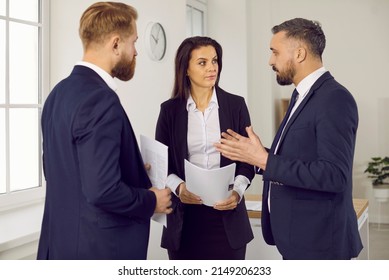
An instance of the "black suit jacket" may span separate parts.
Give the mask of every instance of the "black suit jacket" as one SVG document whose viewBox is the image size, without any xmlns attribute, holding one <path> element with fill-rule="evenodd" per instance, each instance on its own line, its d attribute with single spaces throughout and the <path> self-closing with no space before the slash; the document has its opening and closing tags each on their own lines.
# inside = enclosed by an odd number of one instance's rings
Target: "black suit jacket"
<svg viewBox="0 0 389 280">
<path fill-rule="evenodd" d="M 268 244 L 276 245 L 281 254 L 287 259 L 349 259 L 357 256 L 362 249 L 362 245 L 358 230 L 357 220 L 352 201 L 352 175 L 353 159 L 358 121 L 358 115 L 356 103 L 349 91 L 337 82 L 327 71 L 316 81 L 303 101 L 292 116 L 286 127 L 278 148 L 277 155 L 274 155 L 274 149 L 277 143 L 274 141 L 270 151 L 266 169 L 263 173 L 264 184 L 262 214 L 262 229 L 265 240 Z M 270 201 L 270 214 L 268 207 L 269 184 L 271 184 Z"/>
<path fill-rule="evenodd" d="M 75 66 L 70 76 L 59 83 L 52 91 L 46 101 L 42 115 L 43 150 L 44 168 L 47 187 L 44 215 L 37 259 L 145 259 L 147 254 L 150 219 L 154 211 L 156 203 L 155 195 L 148 189 L 151 185 L 144 167 L 135 136 L 130 123 L 117 95 L 107 85 L 95 71 L 83 66 Z"/>
<path fill-rule="evenodd" d="M 188 146 L 187 142 L 188 120 L 188 113 L 186 109 L 187 100 L 175 98 L 162 103 L 156 129 L 156 139 L 169 147 L 169 174 L 174 173 L 185 181 L 184 159 L 188 159 Z M 219 106 L 219 119 L 221 131 L 225 131 L 229 128 L 243 135 L 247 135 L 245 128 L 250 125 L 250 119 L 247 107 L 242 97 L 228 93 L 219 88 L 216 88 L 216 93 Z M 246 245 L 249 241 L 253 239 L 253 236 L 246 209 L 244 197 L 235 210 L 223 211 L 223 219 L 224 225 L 229 242 L 232 248 L 236 249 Z M 172 195 L 173 209 L 173 213 L 167 216 L 167 228 L 163 229 L 162 241 L 161 246 L 168 249 L 175 250 L 179 250 L 183 222 L 184 206 L 177 197 Z M 237 166 L 236 171 L 236 175 L 244 175 L 251 181 L 254 175 L 254 167 L 245 163 L 236 162 Z M 221 155 L 221 167 L 228 165 L 233 162 Z"/>
</svg>

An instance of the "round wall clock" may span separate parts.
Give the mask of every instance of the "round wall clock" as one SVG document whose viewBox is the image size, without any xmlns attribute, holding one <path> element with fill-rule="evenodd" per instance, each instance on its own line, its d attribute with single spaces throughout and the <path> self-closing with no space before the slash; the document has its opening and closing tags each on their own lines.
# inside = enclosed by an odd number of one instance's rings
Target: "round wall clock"
<svg viewBox="0 0 389 280">
<path fill-rule="evenodd" d="M 166 51 L 166 35 L 163 26 L 159 23 L 155 22 L 151 22 L 147 25 L 146 29 L 145 36 L 145 42 L 147 51 L 149 56 L 152 60 L 157 61 L 161 60 L 164 56 Z"/>
</svg>

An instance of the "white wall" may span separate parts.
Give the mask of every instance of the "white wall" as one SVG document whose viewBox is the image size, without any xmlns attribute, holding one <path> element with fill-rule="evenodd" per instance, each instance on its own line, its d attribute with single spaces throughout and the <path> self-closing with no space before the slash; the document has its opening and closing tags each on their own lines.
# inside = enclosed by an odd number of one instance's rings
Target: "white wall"
<svg viewBox="0 0 389 280">
<path fill-rule="evenodd" d="M 247 59 L 247 32 L 246 9 L 246 1 L 240 1 L 238 6 L 236 0 L 208 0 L 208 17 L 207 21 L 208 25 L 208 31 L 207 36 L 212 37 L 220 43 L 223 49 L 223 67 L 219 85 L 227 91 L 245 97 L 247 103 L 248 92 Z"/>
<path fill-rule="evenodd" d="M 219 41 L 223 48 L 223 71 L 220 85 L 228 91 L 244 96 L 248 104 L 253 125 L 265 145 L 270 146 L 275 130 L 276 104 L 280 98 L 289 96 L 292 87 L 281 87 L 276 84 L 274 74 L 268 65 L 271 27 L 285 20 L 296 17 L 304 17 L 321 21 L 327 39 L 327 47 L 324 54 L 324 63 L 338 81 L 350 90 L 358 103 L 360 119 L 355 156 L 354 175 L 354 196 L 358 198 L 370 198 L 370 221 L 377 221 L 378 206 L 372 195 L 372 189 L 369 181 L 363 171 L 370 157 L 378 155 L 389 155 L 389 132 L 388 119 L 389 93 L 385 80 L 388 75 L 389 53 L 387 49 L 389 42 L 389 0 L 326 0 L 208 0 L 208 35 Z M 126 2 L 136 7 L 139 13 L 138 26 L 139 39 L 137 45 L 138 53 L 136 73 L 134 79 L 128 83 L 119 82 L 119 95 L 137 135 L 144 134 L 153 137 L 160 103 L 169 98 L 173 80 L 173 61 L 177 47 L 185 37 L 185 0 L 127 0 Z M 51 0 L 50 79 L 51 88 L 60 80 L 68 76 L 75 62 L 82 58 L 82 49 L 78 34 L 78 22 L 82 12 L 94 1 L 88 0 Z M 148 59 L 142 38 L 148 21 L 159 21 L 164 25 L 168 40 L 168 46 L 165 58 L 160 62 L 155 62 Z M 249 192 L 254 193 L 261 193 L 261 177 L 257 176 Z M 389 203 L 383 203 L 381 221 L 389 223 Z M 160 227 L 153 225 L 153 247 L 159 245 Z M 34 218 L 35 223 L 29 231 L 34 232 L 41 222 Z M 152 256 L 163 254 L 163 249 L 152 252 Z M 41 207 L 36 205 L 37 213 L 41 213 Z"/>
</svg>

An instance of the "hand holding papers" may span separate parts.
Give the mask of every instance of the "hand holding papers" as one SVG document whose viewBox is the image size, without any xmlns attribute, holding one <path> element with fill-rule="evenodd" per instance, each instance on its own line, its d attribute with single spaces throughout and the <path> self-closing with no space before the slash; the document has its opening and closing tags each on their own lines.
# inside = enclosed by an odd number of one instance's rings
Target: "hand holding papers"
<svg viewBox="0 0 389 280">
<path fill-rule="evenodd" d="M 165 187 L 168 170 L 168 147 L 165 145 L 155 140 L 149 138 L 143 135 L 140 135 L 140 140 L 141 152 L 144 164 L 150 164 L 151 168 L 147 171 L 151 182 L 153 186 L 159 189 L 164 189 Z M 166 227 L 166 214 L 155 213 L 152 218 L 153 220 L 162 224 Z"/>
<path fill-rule="evenodd" d="M 217 202 L 222 201 L 228 198 L 232 192 L 232 188 L 234 181 L 236 164 L 234 163 L 224 167 L 216 169 L 209 170 L 198 167 L 189 162 L 190 161 L 185 160 L 185 169 L 186 185 L 188 190 L 193 193 L 199 196 L 202 200 L 205 205 L 213 207 Z"/>
</svg>

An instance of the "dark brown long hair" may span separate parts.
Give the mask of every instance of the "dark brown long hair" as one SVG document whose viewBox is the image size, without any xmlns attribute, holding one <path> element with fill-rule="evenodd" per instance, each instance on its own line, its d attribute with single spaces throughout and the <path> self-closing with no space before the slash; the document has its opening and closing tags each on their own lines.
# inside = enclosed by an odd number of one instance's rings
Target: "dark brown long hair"
<svg viewBox="0 0 389 280">
<path fill-rule="evenodd" d="M 220 78 L 220 74 L 222 69 L 222 48 L 220 44 L 216 41 L 208 37 L 194 36 L 196 37 L 190 37 L 184 40 L 179 47 L 176 54 L 175 61 L 175 77 L 173 89 L 172 94 L 172 98 L 181 98 L 185 100 L 189 98 L 190 92 L 190 81 L 187 75 L 187 70 L 189 66 L 189 62 L 191 58 L 192 51 L 201 47 L 208 46 L 213 46 L 216 50 L 218 62 L 218 75 L 216 80 L 215 87 L 217 87 Z"/>
</svg>

